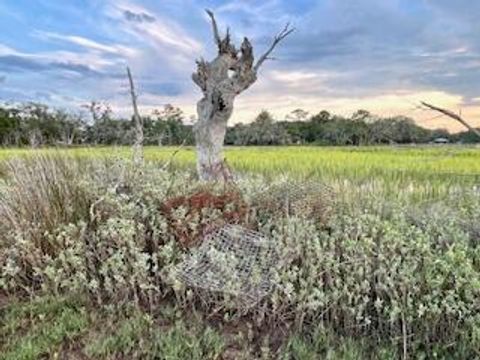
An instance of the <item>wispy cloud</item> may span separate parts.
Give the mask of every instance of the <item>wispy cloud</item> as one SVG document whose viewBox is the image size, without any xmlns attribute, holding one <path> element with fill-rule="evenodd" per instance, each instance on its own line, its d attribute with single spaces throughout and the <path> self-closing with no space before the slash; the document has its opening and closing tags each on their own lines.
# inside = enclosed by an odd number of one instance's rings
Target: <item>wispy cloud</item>
<svg viewBox="0 0 480 360">
<path fill-rule="evenodd" d="M 57 40 L 70 43 L 79 46 L 88 50 L 118 55 L 133 56 L 136 52 L 134 48 L 118 44 L 104 44 L 94 40 L 79 36 L 73 35 L 67 35 L 56 33 L 37 30 L 33 34 L 41 39 L 46 40 Z"/>
<path fill-rule="evenodd" d="M 104 61 L 100 59 L 71 52 L 62 51 L 56 52 L 26 53 L 15 50 L 5 46 L 0 46 L 0 71 L 13 72 L 35 72 L 48 71 L 55 72 L 59 75 L 64 72 L 78 74 L 84 76 L 93 76 L 98 77 L 115 76 L 115 74 L 107 71 L 106 66 L 112 64 L 112 62 Z"/>
<path fill-rule="evenodd" d="M 126 19 L 130 21 L 141 23 L 145 22 L 150 23 L 156 22 L 156 18 L 152 15 L 148 14 L 144 12 L 136 13 L 132 11 L 128 10 L 124 10 L 123 14 Z"/>
<path fill-rule="evenodd" d="M 159 48 L 174 50 L 184 55 L 191 55 L 199 52 L 202 48 L 201 44 L 196 40 L 185 32 L 180 25 L 169 19 L 161 18 L 143 7 L 129 2 L 115 1 L 110 4 L 107 8 L 107 14 L 123 24 L 123 29 L 128 32 L 134 35 L 143 42 L 148 41 L 153 45 Z M 177 56 L 173 51 L 170 55 L 174 57 Z"/>
</svg>

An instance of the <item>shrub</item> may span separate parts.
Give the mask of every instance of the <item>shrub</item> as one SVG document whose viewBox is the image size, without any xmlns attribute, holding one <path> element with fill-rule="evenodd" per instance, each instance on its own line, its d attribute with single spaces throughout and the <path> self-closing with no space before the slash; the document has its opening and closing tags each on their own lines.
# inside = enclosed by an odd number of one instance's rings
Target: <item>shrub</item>
<svg viewBox="0 0 480 360">
<path fill-rule="evenodd" d="M 469 356 L 475 356 L 474 350 L 480 346 L 478 335 L 480 303 L 480 273 L 478 252 L 472 251 L 470 235 L 463 228 L 461 219 L 454 217 L 438 222 L 432 218 L 424 218 L 420 224 L 413 223 L 403 207 L 392 209 L 389 214 L 371 213 L 369 209 L 337 214 L 329 224 L 329 231 L 316 233 L 312 222 L 299 219 L 289 219 L 272 231 L 284 253 L 283 258 L 289 260 L 278 273 L 278 286 L 272 297 L 273 314 L 284 321 L 287 316 L 299 326 L 320 323 L 340 334 L 353 337 L 366 336 L 376 341 L 388 339 L 404 351 L 424 351 L 429 354 L 436 352 L 440 354 L 451 350 L 447 344 L 463 345 L 470 349 Z"/>
<path fill-rule="evenodd" d="M 0 186 L 0 240 L 0 287 L 12 293 L 26 292 L 33 296 L 40 292 L 87 295 L 98 304 L 121 304 L 133 302 L 137 307 L 153 309 L 166 300 L 185 310 L 192 308 L 218 314 L 222 322 L 245 317 L 255 323 L 259 335 L 278 327 L 315 336 L 324 331 L 344 339 L 359 337 L 363 339 L 359 352 L 364 352 L 364 343 L 384 345 L 397 353 L 443 357 L 474 358 L 480 345 L 480 256 L 478 225 L 480 212 L 480 194 L 451 192 L 447 200 L 416 207 L 404 200 L 386 202 L 355 190 L 342 196 L 321 220 L 309 211 L 291 214 L 271 213 L 254 207 L 260 190 L 271 186 L 265 179 L 246 176 L 238 180 L 235 192 L 220 185 L 206 186 L 194 181 L 185 173 L 173 173 L 147 165 L 140 173 L 123 162 L 91 162 L 49 157 L 33 161 L 19 160 L 8 164 L 4 184 Z M 220 224 L 226 222 L 240 222 L 256 228 L 277 245 L 280 261 L 274 276 L 274 289 L 258 305 L 245 312 L 233 310 L 229 296 L 202 297 L 202 293 L 181 287 L 173 281 L 175 268 L 211 223 Z M 316 346 L 296 342 L 289 345 L 291 351 L 312 347 L 307 353 L 323 354 Z M 187 330 L 179 325 L 180 331 L 169 333 L 170 341 L 177 342 Z M 163 338 L 155 342 L 164 352 L 169 346 Z M 207 348 L 216 349 L 220 346 L 214 340 Z M 181 344 L 180 354 L 192 354 Z"/>
</svg>

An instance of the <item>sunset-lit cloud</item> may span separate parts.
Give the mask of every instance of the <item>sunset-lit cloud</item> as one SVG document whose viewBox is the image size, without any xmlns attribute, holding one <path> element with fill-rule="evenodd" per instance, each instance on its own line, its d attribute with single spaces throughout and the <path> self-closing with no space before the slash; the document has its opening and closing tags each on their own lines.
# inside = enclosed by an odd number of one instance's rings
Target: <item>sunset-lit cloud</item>
<svg viewBox="0 0 480 360">
<path fill-rule="evenodd" d="M 274 34 L 290 20 L 297 30 L 276 49 L 275 61 L 266 62 L 260 71 L 258 82 L 237 98 L 232 123 L 251 121 L 263 109 L 271 111 L 277 119 L 282 119 L 294 109 L 302 108 L 313 114 L 325 109 L 340 115 L 348 115 L 361 108 L 383 116 L 403 115 L 413 117 L 421 126 L 447 128 L 453 131 L 463 130 L 460 125 L 449 119 L 417 107 L 420 101 L 425 100 L 463 114 L 473 125 L 480 126 L 480 40 L 477 16 L 480 12 L 480 2 L 440 0 L 317 0 L 261 0 L 169 0 L 163 1 L 139 0 L 83 0 L 79 2 L 18 0 L 0 3 L 0 101 L 43 101 L 55 106 L 75 108 L 93 99 L 106 100 L 120 117 L 130 113 L 125 70 L 127 64 L 132 68 L 139 91 L 141 110 L 145 115 L 167 103 L 180 106 L 188 116 L 195 114 L 195 106 L 201 95 L 190 79 L 197 57 L 212 58 L 216 55 L 210 27 L 204 8 L 208 7 L 215 11 L 222 31 L 229 25 L 234 40 L 240 42 L 245 35 L 252 41 L 257 56 L 267 48 Z"/>
</svg>

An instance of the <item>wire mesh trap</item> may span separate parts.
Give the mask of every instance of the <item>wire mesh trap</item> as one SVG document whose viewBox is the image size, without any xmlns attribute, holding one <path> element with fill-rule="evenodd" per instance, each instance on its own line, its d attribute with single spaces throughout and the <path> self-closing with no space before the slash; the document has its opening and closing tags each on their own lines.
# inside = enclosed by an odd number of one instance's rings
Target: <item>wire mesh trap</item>
<svg viewBox="0 0 480 360">
<path fill-rule="evenodd" d="M 334 198 L 334 192 L 331 187 L 319 182 L 308 181 L 306 182 L 284 182 L 272 185 L 262 193 L 255 197 L 253 205 L 261 210 L 267 211 L 271 213 L 281 213 L 289 215 L 303 216 L 313 218 L 318 221 L 323 222 L 327 219 L 331 211 Z"/>
<path fill-rule="evenodd" d="M 178 266 L 176 274 L 178 279 L 188 286 L 231 295 L 237 300 L 239 305 L 249 307 L 254 305 L 268 294 L 273 284 L 273 272 L 278 262 L 278 255 L 271 241 L 258 232 L 252 231 L 237 225 L 225 225 L 207 236 L 198 248 L 192 250 L 191 254 Z"/>
</svg>

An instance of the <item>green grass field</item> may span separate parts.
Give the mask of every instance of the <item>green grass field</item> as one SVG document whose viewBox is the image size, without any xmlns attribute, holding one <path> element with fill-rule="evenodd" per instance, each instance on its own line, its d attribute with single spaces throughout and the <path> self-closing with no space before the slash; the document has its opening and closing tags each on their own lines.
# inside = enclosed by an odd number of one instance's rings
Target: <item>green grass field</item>
<svg viewBox="0 0 480 360">
<path fill-rule="evenodd" d="M 352 188 L 358 185 L 365 185 L 390 196 L 399 195 L 398 189 L 406 190 L 421 199 L 441 196 L 452 187 L 470 187 L 480 183 L 480 147 L 452 145 L 448 146 L 404 146 L 362 147 L 230 147 L 225 151 L 228 163 L 237 173 L 248 172 L 270 177 L 277 177 L 283 174 L 300 179 L 311 178 L 318 179 L 340 188 Z M 129 158 L 132 150 L 128 147 L 94 147 L 90 148 L 58 149 L 6 149 L 0 150 L 0 161 L 18 156 L 27 156 L 37 153 L 48 154 L 63 153 L 82 158 Z M 161 162 L 169 160 L 175 152 L 172 164 L 179 167 L 193 167 L 195 159 L 195 148 L 186 147 L 177 152 L 178 148 L 172 147 L 146 147 L 145 156 L 148 161 Z"/>
<path fill-rule="evenodd" d="M 446 181 L 451 177 L 456 179 L 480 177 L 480 147 L 470 146 L 440 146 L 396 147 L 389 147 L 232 147 L 227 148 L 226 155 L 229 164 L 236 170 L 257 172 L 266 175 L 276 175 L 280 173 L 287 173 L 298 177 L 345 178 L 352 179 L 381 178 L 389 180 L 409 179 L 414 180 L 435 180 L 440 179 Z M 23 156 L 35 153 L 65 153 L 82 157 L 129 157 L 131 151 L 129 147 L 95 147 L 97 148 L 54 149 L 33 150 L 29 149 L 0 149 L 0 160 L 18 156 Z M 146 159 L 152 161 L 163 161 L 169 159 L 177 147 L 147 147 L 145 151 Z M 195 148 L 187 147 L 181 149 L 175 157 L 175 163 L 182 165 L 192 165 L 195 158 Z"/>
</svg>

